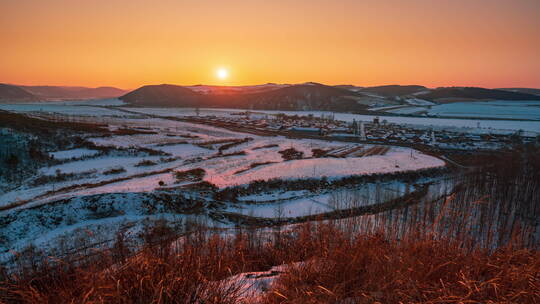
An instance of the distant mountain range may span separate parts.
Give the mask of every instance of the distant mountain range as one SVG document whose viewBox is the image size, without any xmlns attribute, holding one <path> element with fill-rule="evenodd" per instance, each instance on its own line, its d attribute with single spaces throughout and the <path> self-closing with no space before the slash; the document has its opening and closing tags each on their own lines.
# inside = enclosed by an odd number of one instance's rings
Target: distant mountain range
<svg viewBox="0 0 540 304">
<path fill-rule="evenodd" d="M 5 102 L 20 102 L 37 101 L 85 99 L 92 99 L 113 98 L 118 97 L 126 93 L 126 91 L 112 87 L 104 87 L 92 88 L 84 87 L 62 86 L 22 86 L 6 84 L 0 84 L 0 101 Z"/>
<path fill-rule="evenodd" d="M 223 86 L 181 86 L 165 84 L 144 86 L 120 97 L 124 101 L 135 106 L 152 107 L 220 107 L 277 110 L 319 110 L 342 111 L 363 111 L 373 105 L 394 105 L 407 104 L 411 100 L 417 103 L 424 101 L 428 104 L 433 104 L 463 101 L 470 102 L 492 100 L 540 100 L 540 95 L 533 94 L 537 89 L 489 89 L 473 87 L 444 87 L 432 89 L 417 85 L 392 85 L 369 87 L 361 87 L 350 85 L 344 85 L 330 86 L 317 83 L 306 83 L 302 84 L 269 84 L 254 86 L 231 87 Z"/>
<path fill-rule="evenodd" d="M 489 89 L 474 87 L 442 87 L 433 89 L 418 85 L 391 85 L 367 87 L 348 85 L 331 86 L 310 82 L 301 84 L 278 84 L 272 83 L 250 86 L 210 86 L 206 85 L 184 86 L 165 84 L 143 86 L 126 94 L 126 91 L 111 87 L 100 87 L 96 88 L 57 86 L 21 86 L 0 84 L 0 102 L 7 103 L 58 100 L 118 98 L 134 106 L 151 107 L 218 107 L 269 110 L 318 110 L 356 112 L 361 112 L 374 107 L 409 105 L 428 105 L 462 101 L 467 102 L 494 100 L 540 100 L 540 89 L 516 88 Z"/>
</svg>

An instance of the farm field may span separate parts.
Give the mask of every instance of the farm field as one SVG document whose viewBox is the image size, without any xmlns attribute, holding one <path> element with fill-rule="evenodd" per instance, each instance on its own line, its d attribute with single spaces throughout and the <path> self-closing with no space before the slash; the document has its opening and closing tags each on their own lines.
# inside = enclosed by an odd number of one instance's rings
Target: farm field
<svg viewBox="0 0 540 304">
<path fill-rule="evenodd" d="M 504 119 L 527 120 L 540 120 L 540 101 L 478 101 L 476 102 L 457 102 L 444 104 L 424 106 L 400 107 L 398 108 L 385 110 L 386 112 L 400 114 L 408 114 L 425 113 L 431 116 L 448 117 L 477 117 L 487 119 L 491 118 Z"/>
<path fill-rule="evenodd" d="M 35 118 L 57 120 L 69 115 L 69 123 L 99 124 L 106 135 L 81 134 L 71 148 L 60 147 L 46 151 L 49 161 L 16 182 L 3 184 L 0 193 L 0 236 L 6 241 L 1 249 L 4 261 L 14 257 L 8 252 L 15 249 L 20 250 L 32 244 L 53 250 L 67 237 L 90 231 L 96 237 L 88 238 L 97 243 L 109 240 L 120 227 L 127 227 L 133 237 L 146 225 L 159 219 L 179 223 L 189 217 L 196 217 L 214 227 L 231 228 L 244 216 L 271 220 L 277 217 L 294 220 L 301 217 L 378 204 L 398 198 L 419 188 L 413 184 L 429 181 L 401 181 L 409 173 L 444 169 L 446 161 L 410 148 L 349 143 L 339 141 L 292 138 L 281 136 L 263 136 L 233 131 L 208 125 L 147 116 L 140 116 L 107 108 L 61 104 L 47 105 L 45 114 L 40 106 L 24 105 L 3 108 Z M 290 190 L 283 189 L 275 183 L 285 183 Z M 272 185 L 253 189 L 256 183 Z M 228 191 L 238 192 L 234 197 L 227 197 Z M 380 184 L 374 182 L 380 178 L 386 181 Z M 306 188 L 303 183 L 318 184 Z M 352 177 L 352 181 L 340 182 Z"/>
</svg>

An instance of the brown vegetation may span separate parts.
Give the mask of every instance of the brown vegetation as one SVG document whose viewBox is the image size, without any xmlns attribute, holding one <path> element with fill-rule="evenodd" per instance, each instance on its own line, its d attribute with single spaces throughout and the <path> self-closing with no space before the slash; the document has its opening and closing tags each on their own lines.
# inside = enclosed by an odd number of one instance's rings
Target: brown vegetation
<svg viewBox="0 0 540 304">
<path fill-rule="evenodd" d="M 205 170 L 201 168 L 195 168 L 190 170 L 182 171 L 177 171 L 174 173 L 177 181 L 176 182 L 178 183 L 188 181 L 201 181 L 206 174 Z"/>
<path fill-rule="evenodd" d="M 301 151 L 296 150 L 296 149 L 292 147 L 287 149 L 279 151 L 278 153 L 280 153 L 282 157 L 285 161 L 293 160 L 302 159 L 304 153 Z"/>
<path fill-rule="evenodd" d="M 45 263 L 36 262 L 23 264 L 12 274 L 5 272 L 0 278 L 0 300 L 9 303 L 239 303 L 240 286 L 224 284 L 220 281 L 236 273 L 269 269 L 273 265 L 296 263 L 280 276 L 269 292 L 259 298 L 260 303 L 340 303 L 401 303 L 484 303 L 491 302 L 538 303 L 540 299 L 540 254 L 534 250 L 506 246 L 493 251 L 482 248 L 471 248 L 456 240 L 438 240 L 414 234 L 407 235 L 398 242 L 387 237 L 384 233 L 358 234 L 337 222 L 306 223 L 286 232 L 275 230 L 271 238 L 259 231 L 239 231 L 233 237 L 222 237 L 199 230 L 178 239 L 164 226 L 157 226 L 147 232 L 145 247 L 136 254 L 128 251 L 120 234 L 113 249 L 98 252 L 90 257 L 71 256 L 69 261 L 50 260 Z"/>
</svg>

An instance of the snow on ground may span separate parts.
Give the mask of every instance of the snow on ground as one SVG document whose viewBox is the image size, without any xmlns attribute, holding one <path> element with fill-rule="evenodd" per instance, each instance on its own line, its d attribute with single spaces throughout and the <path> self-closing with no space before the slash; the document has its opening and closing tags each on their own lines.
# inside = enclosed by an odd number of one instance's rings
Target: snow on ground
<svg viewBox="0 0 540 304">
<path fill-rule="evenodd" d="M 99 117 L 108 116 L 118 116 L 122 117 L 127 116 L 133 116 L 121 111 L 109 108 L 98 107 L 82 105 L 71 105 L 70 103 L 66 103 L 66 105 L 62 105 L 46 103 L 40 103 L 38 104 L 0 104 L 0 110 L 4 110 L 9 111 L 23 113 L 30 112 L 57 113 L 66 115 L 87 116 L 95 116 Z"/>
<path fill-rule="evenodd" d="M 435 115 L 451 117 L 484 117 L 491 118 L 514 119 L 529 119 L 540 120 L 540 101 L 488 101 L 484 102 L 478 102 L 470 103 L 460 102 L 444 104 L 433 106 L 427 111 L 431 115 Z"/>
<path fill-rule="evenodd" d="M 0 262 L 13 254 L 7 251 L 18 251 L 31 243 L 41 249 L 51 248 L 61 243 L 63 238 L 68 238 L 68 244 L 72 244 L 78 232 L 82 236 L 85 242 L 94 243 L 113 239 L 119 229 L 126 226 L 132 230 L 143 229 L 142 225 L 150 220 L 165 219 L 172 223 L 181 224 L 186 215 L 174 213 L 161 203 L 154 201 L 152 205 L 154 209 L 149 210 L 145 201 L 152 198 L 147 194 L 125 193 L 117 193 L 100 196 L 77 197 L 70 199 L 67 203 L 59 202 L 23 210 L 12 210 L 3 214 L 4 225 L 0 231 L 0 238 L 4 240 L 0 245 Z"/>
<path fill-rule="evenodd" d="M 184 158 L 202 156 L 212 154 L 216 152 L 214 151 L 189 144 L 175 144 L 177 145 L 155 146 L 150 147 L 155 150 L 159 150 L 170 154 L 175 157 L 179 157 Z"/>
<path fill-rule="evenodd" d="M 0 206 L 5 206 L 19 201 L 32 200 L 31 202 L 18 208 L 26 208 L 38 205 L 52 201 L 81 195 L 118 192 L 138 192 L 151 191 L 159 187 L 159 181 L 163 181 L 169 184 L 173 182 L 173 177 L 172 173 L 160 173 L 152 174 L 152 172 L 159 172 L 168 169 L 172 169 L 181 165 L 184 160 L 177 160 L 170 162 L 160 163 L 160 157 L 156 156 L 143 157 L 137 156 L 124 157 L 116 156 L 104 156 L 102 157 L 70 162 L 40 169 L 40 175 L 56 175 L 58 170 L 62 173 L 76 173 L 95 172 L 91 176 L 55 183 L 50 183 L 34 187 L 31 187 L 28 182 L 19 188 L 0 195 Z M 126 178 L 140 174 L 149 174 L 149 176 L 129 179 L 130 180 L 104 185 L 99 187 L 86 189 L 76 189 L 66 192 L 62 192 L 39 199 L 32 199 L 48 192 L 75 185 L 86 184 L 92 184 Z M 142 160 L 151 160 L 156 162 L 157 164 L 153 166 L 134 166 Z M 103 175 L 103 173 L 114 168 L 122 168 L 126 171 L 116 174 Z"/>
<path fill-rule="evenodd" d="M 428 102 L 428 104 L 414 102 L 409 104 L 414 106 L 401 106 L 374 108 L 369 110 L 378 110 L 390 113 L 401 114 L 405 114 L 426 113 L 431 116 L 450 117 L 473 117 L 486 118 L 509 119 L 534 120 L 540 120 L 540 101 L 486 101 L 482 102 L 478 101 L 476 102 L 459 102 L 443 104 L 435 104 Z"/>
<path fill-rule="evenodd" d="M 304 157 L 312 157 L 312 149 L 318 148 L 323 149 L 334 149 L 338 147 L 346 146 L 346 144 L 319 140 L 303 140 L 287 139 L 283 137 L 268 138 L 258 137 L 253 140 L 226 150 L 222 153 L 226 154 L 231 153 L 244 152 L 246 155 L 219 156 L 177 168 L 179 171 L 197 168 L 202 168 L 206 170 L 207 174 L 205 180 L 220 186 L 225 186 L 230 184 L 223 180 L 235 179 L 235 176 L 243 176 L 238 171 L 247 170 L 246 172 L 273 165 L 274 164 L 266 164 L 251 169 L 250 166 L 256 163 L 279 163 L 284 161 L 279 151 L 291 148 L 304 152 Z M 270 147 L 260 148 L 269 145 L 278 145 L 275 147 Z M 253 179 L 245 178 L 244 181 L 248 182 Z"/>
<path fill-rule="evenodd" d="M 428 129 L 437 128 L 443 128 L 447 130 L 460 130 L 471 133 L 487 133 L 494 129 L 503 130 L 510 132 L 514 132 L 518 130 L 530 131 L 540 133 L 540 121 L 524 121 L 502 120 L 485 120 L 463 119 L 439 118 L 415 117 L 384 116 L 341 113 L 335 113 L 335 119 L 350 122 L 354 120 L 359 121 L 372 121 L 377 117 L 390 123 L 409 125 L 416 127 L 420 127 Z M 290 115 L 304 115 L 313 114 L 316 116 L 327 115 L 331 112 L 312 111 L 308 112 L 297 112 L 291 111 L 287 112 L 279 111 L 265 111 L 263 112 L 284 113 Z M 477 123 L 481 123 L 481 128 L 477 128 Z"/>
<path fill-rule="evenodd" d="M 124 167 L 124 169 L 133 171 L 129 173 L 137 173 L 134 171 L 140 171 L 140 173 L 148 171 L 148 167 L 138 167 L 140 168 L 133 167 L 143 159 L 159 162 L 159 156 L 150 156 L 146 157 L 136 156 L 125 157 L 113 156 L 103 156 L 103 157 L 81 160 L 43 168 L 39 171 L 42 175 L 54 175 L 58 170 L 64 173 L 79 173 L 94 170 L 103 171 L 120 166 Z"/>
<path fill-rule="evenodd" d="M 162 187 L 159 184 L 160 181 L 164 182 L 164 186 L 170 185 L 174 185 L 176 179 L 172 173 L 167 172 L 128 180 L 107 184 L 99 187 L 79 190 L 55 196 L 46 200 L 49 201 L 73 197 L 109 193 L 128 193 L 147 192 L 151 192 Z"/>
<path fill-rule="evenodd" d="M 138 113 L 154 115 L 166 117 L 176 117 L 195 116 L 197 115 L 196 108 L 139 108 L 123 107 L 124 109 Z M 209 116 L 213 115 L 216 116 L 231 116 L 231 113 L 242 111 L 237 109 L 219 109 L 207 108 L 199 109 L 199 115 L 204 116 Z"/>
<path fill-rule="evenodd" d="M 307 191 L 287 191 L 279 193 L 266 193 L 247 196 L 239 198 L 239 203 L 229 207 L 227 211 L 251 216 L 267 218 L 284 218 L 295 217 L 318 214 L 342 209 L 346 209 L 382 203 L 399 197 L 405 194 L 409 191 L 414 191 L 413 187 L 402 182 L 395 181 L 386 183 L 372 183 L 364 184 L 350 188 L 334 190 L 320 194 Z M 254 204 L 247 204 L 246 201 L 258 202 Z"/>
<path fill-rule="evenodd" d="M 75 158 L 75 159 L 87 156 L 93 156 L 99 153 L 99 151 L 87 149 L 85 148 L 78 148 L 80 149 L 65 150 L 61 151 L 49 152 L 49 155 L 53 157 L 58 160 L 66 160 Z"/>
<path fill-rule="evenodd" d="M 244 201 L 263 202 L 283 200 L 306 195 L 310 192 L 306 190 L 300 190 L 298 191 L 287 191 L 278 193 L 274 192 L 273 193 L 255 194 L 242 196 L 237 199 L 241 202 Z"/>
<path fill-rule="evenodd" d="M 217 282 L 210 282 L 211 286 L 216 286 L 216 288 L 222 288 L 225 290 L 237 291 L 233 293 L 243 303 L 257 303 L 261 300 L 263 295 L 271 289 L 275 280 L 279 278 L 281 274 L 286 273 L 290 267 L 299 267 L 305 262 L 298 262 L 294 263 L 274 266 L 268 271 L 248 272 L 238 274 Z"/>
<path fill-rule="evenodd" d="M 391 106 L 386 106 L 374 107 L 367 109 L 370 111 L 388 111 L 394 109 L 399 109 L 404 107 L 408 107 L 405 105 L 389 105 Z"/>
<path fill-rule="evenodd" d="M 326 202 L 328 200 L 329 194 L 308 197 L 277 203 L 250 205 L 230 207 L 228 211 L 256 217 L 273 218 L 282 218 L 295 217 L 314 214 L 318 214 L 335 210 L 335 209 Z"/>
<path fill-rule="evenodd" d="M 123 101 L 117 98 L 111 98 L 109 99 L 95 99 L 79 100 L 75 100 L 55 101 L 45 102 L 46 104 L 51 105 L 78 105 L 101 106 L 118 106 L 127 104 Z"/>
<path fill-rule="evenodd" d="M 238 174 L 231 174 L 215 175 L 204 178 L 220 187 L 225 187 L 235 185 L 246 184 L 255 180 L 267 180 L 275 178 L 286 179 L 319 178 L 323 176 L 330 178 L 337 178 L 355 175 L 399 172 L 431 168 L 445 166 L 444 161 L 408 148 L 394 148 L 384 155 L 380 155 L 356 158 L 333 158 L 305 159 L 283 162 L 254 168 L 245 172 Z"/>
<path fill-rule="evenodd" d="M 127 148 L 132 147 L 142 147 L 151 148 L 157 150 L 165 150 L 169 149 L 164 145 L 182 142 L 193 143 L 203 143 L 216 140 L 227 140 L 240 139 L 253 136 L 249 134 L 234 132 L 206 125 L 181 122 L 162 119 L 146 119 L 140 120 L 122 120 L 122 124 L 113 126 L 125 128 L 134 128 L 142 132 L 152 132 L 158 134 L 148 134 L 120 135 L 108 137 L 101 137 L 89 138 L 90 141 L 99 146 L 106 146 Z M 111 119 L 107 123 L 112 124 Z"/>
<path fill-rule="evenodd" d="M 406 102 L 411 105 L 422 106 L 426 106 L 435 105 L 435 103 L 423 99 L 415 98 L 406 98 L 405 101 Z"/>
<path fill-rule="evenodd" d="M 408 107 L 403 107 L 394 109 L 390 109 L 386 111 L 386 112 L 398 114 L 413 114 L 426 111 L 426 108 L 422 107 L 412 106 L 406 106 Z"/>
<path fill-rule="evenodd" d="M 123 148 L 136 147 L 148 147 L 156 144 L 163 143 L 171 143 L 178 142 L 179 138 L 168 137 L 164 135 L 154 134 L 137 134 L 135 135 L 125 135 L 106 137 L 89 138 L 89 142 L 90 141 L 98 146 L 106 146 Z"/>
<path fill-rule="evenodd" d="M 198 136 L 199 140 L 211 140 L 229 138 L 243 138 L 249 135 L 245 133 L 235 132 L 220 128 L 215 127 L 208 125 L 191 123 L 160 118 L 128 119 L 117 117 L 113 117 L 102 120 L 97 119 L 97 122 L 109 124 L 111 126 L 136 129 L 144 131 L 158 132 L 153 136 L 182 135 Z"/>
</svg>

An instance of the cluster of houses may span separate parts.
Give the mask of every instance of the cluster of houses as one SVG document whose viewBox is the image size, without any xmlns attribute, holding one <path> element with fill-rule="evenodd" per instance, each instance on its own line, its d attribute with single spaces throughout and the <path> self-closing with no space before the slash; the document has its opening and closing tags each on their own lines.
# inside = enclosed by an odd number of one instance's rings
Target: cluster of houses
<svg viewBox="0 0 540 304">
<path fill-rule="evenodd" d="M 419 144 L 433 146 L 444 149 L 500 149 L 516 143 L 534 143 L 539 144 L 540 137 L 535 134 L 518 133 L 512 134 L 499 134 L 491 133 L 479 134 L 449 130 L 437 130 L 402 124 L 390 123 L 377 117 L 370 121 L 356 121 L 348 122 L 337 120 L 331 115 L 317 117 L 313 115 L 302 116 L 279 114 L 258 114 L 247 112 L 239 112 L 227 117 L 204 117 L 208 119 L 263 130 L 287 132 L 291 132 L 313 136 L 337 137 L 369 142 L 380 143 L 408 144 L 410 145 Z"/>
</svg>

